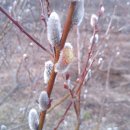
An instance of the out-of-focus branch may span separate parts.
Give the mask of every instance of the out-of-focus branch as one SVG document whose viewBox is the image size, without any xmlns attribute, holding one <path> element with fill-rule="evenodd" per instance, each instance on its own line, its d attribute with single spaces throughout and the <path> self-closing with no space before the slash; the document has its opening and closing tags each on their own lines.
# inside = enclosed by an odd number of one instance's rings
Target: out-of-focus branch
<svg viewBox="0 0 130 130">
<path fill-rule="evenodd" d="M 50 15 L 50 5 L 49 0 L 45 0 L 47 4 L 47 8 L 48 18 Z"/>
<path fill-rule="evenodd" d="M 53 129 L 56 130 L 57 130 L 62 122 L 63 122 L 65 117 L 69 110 L 72 104 L 72 102 L 70 102 L 68 106 L 67 107 L 67 108 L 64 113 L 62 117 L 55 128 Z"/>
<path fill-rule="evenodd" d="M 115 6 L 113 11 L 112 16 L 108 25 L 107 29 L 105 33 L 105 36 L 107 36 L 110 30 L 113 20 L 113 18 L 115 14 L 116 10 L 116 6 Z"/>
<path fill-rule="evenodd" d="M 36 44 L 45 51 L 52 56 L 52 55 L 49 50 L 48 50 L 44 47 L 37 41 L 29 34 L 25 31 L 23 27 L 15 20 L 1 7 L 0 6 L 0 11 L 4 14 L 17 26 L 21 31 L 22 32 Z"/>
<path fill-rule="evenodd" d="M 48 109 L 47 112 L 48 114 L 50 112 L 56 107 L 65 101 L 70 95 L 71 94 L 66 94 L 66 95 L 57 101 L 56 102 L 55 104 L 51 106 L 52 107 Z"/>
</svg>

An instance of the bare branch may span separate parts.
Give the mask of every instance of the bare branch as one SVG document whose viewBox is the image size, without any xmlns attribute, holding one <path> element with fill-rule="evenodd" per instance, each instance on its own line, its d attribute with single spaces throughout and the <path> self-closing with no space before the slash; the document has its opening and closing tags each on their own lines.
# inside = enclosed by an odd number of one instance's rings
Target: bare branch
<svg viewBox="0 0 130 130">
<path fill-rule="evenodd" d="M 15 20 L 1 7 L 0 6 L 0 11 L 4 14 L 17 26 L 21 31 L 22 32 L 36 44 L 45 51 L 52 56 L 52 55 L 49 50 L 48 50 L 44 47 L 37 41 L 29 34 L 25 31 L 23 27 L 18 23 L 19 22 Z"/>
</svg>

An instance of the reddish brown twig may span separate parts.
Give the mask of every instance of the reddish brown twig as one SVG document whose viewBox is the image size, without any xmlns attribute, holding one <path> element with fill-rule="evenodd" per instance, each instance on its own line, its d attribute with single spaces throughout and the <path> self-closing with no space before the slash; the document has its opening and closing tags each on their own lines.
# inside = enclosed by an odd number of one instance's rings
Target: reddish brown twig
<svg viewBox="0 0 130 130">
<path fill-rule="evenodd" d="M 53 129 L 56 130 L 57 130 L 61 123 L 64 121 L 65 117 L 67 114 L 72 104 L 72 102 L 70 102 L 65 111 L 62 117 L 55 128 Z"/>
<path fill-rule="evenodd" d="M 53 56 L 50 52 L 49 50 L 48 50 L 44 47 L 37 41 L 29 34 L 25 31 L 23 27 L 14 19 L 1 7 L 0 6 L 0 11 L 4 14 L 17 26 L 21 31 L 22 32 L 36 44 L 45 51 L 52 56 Z"/>
<path fill-rule="evenodd" d="M 58 61 L 60 53 L 60 51 L 64 46 L 65 42 L 69 32 L 71 25 L 72 18 L 75 6 L 75 2 L 71 2 L 70 8 L 69 9 L 68 14 L 64 27 L 62 37 L 60 43 L 61 41 L 61 48 L 57 47 L 56 50 L 55 58 L 54 63 L 56 63 Z M 51 94 L 55 80 L 57 73 L 53 70 L 55 69 L 54 67 L 56 66 L 54 66 L 52 71 L 48 84 L 47 91 L 49 98 L 51 95 Z M 44 123 L 46 115 L 46 111 L 42 111 L 40 114 L 40 120 L 38 130 L 42 130 Z"/>
</svg>

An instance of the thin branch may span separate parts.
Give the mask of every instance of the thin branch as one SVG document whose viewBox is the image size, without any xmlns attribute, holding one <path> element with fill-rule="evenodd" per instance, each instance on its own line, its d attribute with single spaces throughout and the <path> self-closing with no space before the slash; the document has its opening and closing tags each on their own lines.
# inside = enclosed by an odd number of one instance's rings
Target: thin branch
<svg viewBox="0 0 130 130">
<path fill-rule="evenodd" d="M 63 31 L 62 37 L 60 43 L 61 41 L 61 48 L 57 47 L 56 49 L 56 53 L 54 63 L 58 63 L 57 62 L 59 59 L 60 54 L 60 50 L 64 47 L 65 42 L 69 32 L 71 25 L 72 18 L 76 2 L 71 2 L 70 8 L 69 9 L 67 18 L 65 24 Z M 47 91 L 49 98 L 51 95 L 51 94 L 54 84 L 57 73 L 55 71 L 55 65 L 54 65 L 50 78 L 48 84 Z M 42 130 L 44 123 L 46 115 L 46 111 L 42 111 L 40 114 L 40 119 L 38 130 Z"/>
<path fill-rule="evenodd" d="M 22 32 L 36 44 L 45 51 L 52 56 L 52 55 L 49 50 L 48 50 L 44 47 L 37 41 L 28 33 L 24 30 L 24 28 L 17 22 L 19 21 L 17 21 L 13 18 L 1 7 L 0 6 L 0 11 L 4 14 L 17 26 L 21 31 Z"/>
<path fill-rule="evenodd" d="M 66 94 L 65 96 L 60 99 L 52 106 L 50 106 L 52 107 L 48 109 L 47 112 L 48 114 L 50 112 L 55 108 L 66 100 L 70 95 L 71 94 Z"/>
<path fill-rule="evenodd" d="M 77 2 L 71 2 L 71 4 L 68 12 L 68 16 L 66 22 L 64 26 L 63 34 L 61 40 L 61 50 L 64 46 L 64 44 L 68 35 L 69 31 L 70 31 L 72 19 L 74 10 L 76 3 Z"/>
<path fill-rule="evenodd" d="M 113 20 L 113 18 L 115 14 L 116 10 L 116 6 L 115 6 L 113 11 L 112 16 L 108 25 L 107 29 L 105 33 L 105 36 L 107 36 L 110 30 Z"/>
<path fill-rule="evenodd" d="M 61 123 L 64 121 L 65 117 L 67 114 L 72 104 L 72 101 L 68 106 L 62 117 L 55 128 L 53 129 L 56 130 L 57 130 Z"/>
<path fill-rule="evenodd" d="M 100 130 L 101 124 L 102 114 L 103 116 L 104 105 L 107 98 L 106 95 L 105 95 L 102 101 L 102 102 L 99 114 L 98 122 L 97 126 L 97 130 Z M 109 84 L 110 72 L 113 59 L 113 57 L 111 57 L 110 62 L 109 60 L 107 71 L 107 75 L 105 87 L 105 93 L 107 93 L 109 88 Z"/>
</svg>

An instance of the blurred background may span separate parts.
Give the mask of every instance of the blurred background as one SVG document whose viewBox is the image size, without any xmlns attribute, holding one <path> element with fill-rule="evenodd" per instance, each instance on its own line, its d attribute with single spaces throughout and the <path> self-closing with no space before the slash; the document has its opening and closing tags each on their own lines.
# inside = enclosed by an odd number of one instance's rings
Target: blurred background
<svg viewBox="0 0 130 130">
<path fill-rule="evenodd" d="M 91 76 L 84 83 L 81 100 L 81 130 L 130 130 L 130 12 L 130 0 L 104 0 L 103 4 L 105 8 L 105 12 L 99 21 L 99 42 L 96 46 L 95 51 L 100 50 L 91 69 Z M 51 57 L 34 43 L 24 34 L 0 11 L 0 126 L 3 125 L 7 126 L 7 130 L 29 130 L 27 118 L 28 118 L 28 113 L 31 108 L 35 108 L 38 110 L 37 100 L 41 91 L 46 87 L 43 76 L 45 60 L 46 61 L 51 59 Z M 41 19 L 41 11 L 40 0 L 0 0 L 0 6 L 4 8 L 12 17 L 20 23 L 25 30 L 45 47 L 50 49 L 49 43 L 47 39 L 46 27 L 44 23 Z M 84 65 L 86 57 L 87 57 L 90 44 L 89 40 L 92 35 L 92 30 L 90 23 L 91 14 L 97 14 L 100 6 L 100 1 L 94 0 L 85 0 L 85 15 L 82 23 L 80 27 L 81 60 L 82 67 Z M 57 107 L 47 115 L 45 127 L 46 130 L 53 130 L 57 124 L 66 109 L 67 105 L 71 99 L 68 99 Z M 62 26 L 63 27 L 70 1 L 68 0 L 52 0 L 50 3 L 50 10 L 58 13 L 60 17 Z M 76 60 L 77 54 L 76 44 L 77 36 L 75 28 L 71 28 L 67 41 L 72 43 L 75 51 L 75 60 L 70 69 L 71 79 L 74 83 L 77 77 L 77 64 Z M 58 74 L 55 84 L 52 96 L 53 101 L 52 104 L 69 92 L 62 86 L 65 80 L 64 75 Z M 58 129 L 63 130 L 74 130 L 76 123 L 76 115 L 72 106 L 65 119 Z M 45 15 L 47 12 L 45 4 L 44 7 Z"/>
</svg>

